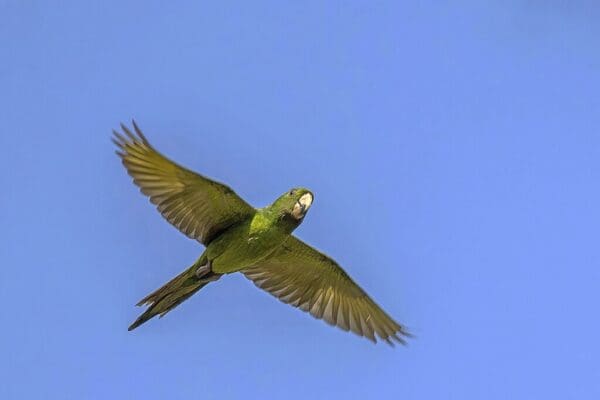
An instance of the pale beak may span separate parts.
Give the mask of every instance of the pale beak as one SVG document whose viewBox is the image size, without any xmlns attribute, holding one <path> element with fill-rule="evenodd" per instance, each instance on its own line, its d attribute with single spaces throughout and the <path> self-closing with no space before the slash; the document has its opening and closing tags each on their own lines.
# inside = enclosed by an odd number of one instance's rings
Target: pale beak
<svg viewBox="0 0 600 400">
<path fill-rule="evenodd" d="M 309 209 L 313 201 L 313 197 L 311 193 L 306 193 L 301 196 L 294 206 L 292 211 L 292 215 L 297 219 L 301 219 Z"/>
</svg>

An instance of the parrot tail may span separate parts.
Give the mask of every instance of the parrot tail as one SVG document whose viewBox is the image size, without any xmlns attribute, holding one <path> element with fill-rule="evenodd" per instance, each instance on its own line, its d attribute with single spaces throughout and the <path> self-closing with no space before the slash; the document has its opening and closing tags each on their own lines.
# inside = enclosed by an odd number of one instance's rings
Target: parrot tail
<svg viewBox="0 0 600 400">
<path fill-rule="evenodd" d="M 180 304 L 209 283 L 218 280 L 222 274 L 218 274 L 211 271 L 200 279 L 196 275 L 197 265 L 195 264 L 174 278 L 163 286 L 140 301 L 137 306 L 147 305 L 150 307 L 142 314 L 129 326 L 128 330 L 131 331 L 157 315 L 161 318 L 171 310 Z"/>
</svg>

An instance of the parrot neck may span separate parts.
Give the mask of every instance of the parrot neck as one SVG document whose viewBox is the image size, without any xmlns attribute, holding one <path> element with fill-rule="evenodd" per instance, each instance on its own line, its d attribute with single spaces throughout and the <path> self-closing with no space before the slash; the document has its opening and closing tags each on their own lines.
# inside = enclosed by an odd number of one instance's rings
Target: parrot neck
<svg viewBox="0 0 600 400">
<path fill-rule="evenodd" d="M 298 220 L 288 213 L 284 212 L 273 207 L 269 206 L 261 210 L 265 217 L 271 221 L 273 225 L 285 233 L 290 234 L 302 223 L 302 219 Z"/>
</svg>

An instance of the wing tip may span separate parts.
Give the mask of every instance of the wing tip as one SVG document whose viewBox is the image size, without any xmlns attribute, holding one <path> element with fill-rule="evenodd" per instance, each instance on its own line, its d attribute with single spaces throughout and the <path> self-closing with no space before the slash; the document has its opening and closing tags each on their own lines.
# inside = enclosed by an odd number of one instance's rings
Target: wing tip
<svg viewBox="0 0 600 400">
<path fill-rule="evenodd" d="M 131 122 L 133 126 L 133 132 L 122 122 L 119 123 L 120 129 L 122 133 L 114 129 L 112 131 L 113 135 L 112 140 L 114 144 L 123 149 L 129 145 L 142 144 L 147 146 L 152 147 L 134 119 L 132 119 Z M 124 132 L 125 136 L 122 134 Z"/>
<path fill-rule="evenodd" d="M 135 131 L 138 136 L 142 141 L 145 145 L 150 146 L 150 144 L 146 137 L 145 136 L 142 131 L 137 124 L 134 118 L 133 120 L 133 117 L 131 121 Z"/>
<path fill-rule="evenodd" d="M 404 346 L 408 346 L 408 342 L 407 339 L 411 339 L 414 338 L 414 335 L 408 332 L 404 327 L 400 326 L 396 331 L 388 336 L 386 342 L 392 346 L 393 347 L 395 346 L 394 342 L 398 343 Z"/>
</svg>

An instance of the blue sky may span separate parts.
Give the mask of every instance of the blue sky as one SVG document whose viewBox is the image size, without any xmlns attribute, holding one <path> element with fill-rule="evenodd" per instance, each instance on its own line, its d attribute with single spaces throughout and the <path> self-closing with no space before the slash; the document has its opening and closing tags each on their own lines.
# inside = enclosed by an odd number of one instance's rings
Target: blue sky
<svg viewBox="0 0 600 400">
<path fill-rule="evenodd" d="M 599 7 L 592 2 L 529 1 L 451 2 L 268 1 L 232 2 L 1 1 L 0 6 L 0 115 L 1 127 L 0 264 L 0 353 L 0 398 L 112 399 L 361 398 L 448 399 L 597 399 L 600 395 L 599 293 L 600 103 Z M 253 205 L 264 206 L 292 186 L 307 186 L 315 192 L 315 202 L 297 235 L 335 258 L 387 311 L 417 334 L 407 347 L 387 348 L 332 328 L 258 290 L 242 276 L 233 275 L 212 284 L 164 318 L 127 333 L 127 326 L 142 311 L 133 304 L 196 260 L 203 248 L 167 224 L 131 183 L 113 151 L 109 130 L 134 117 L 157 148 L 182 164 L 229 184 Z"/>
</svg>

